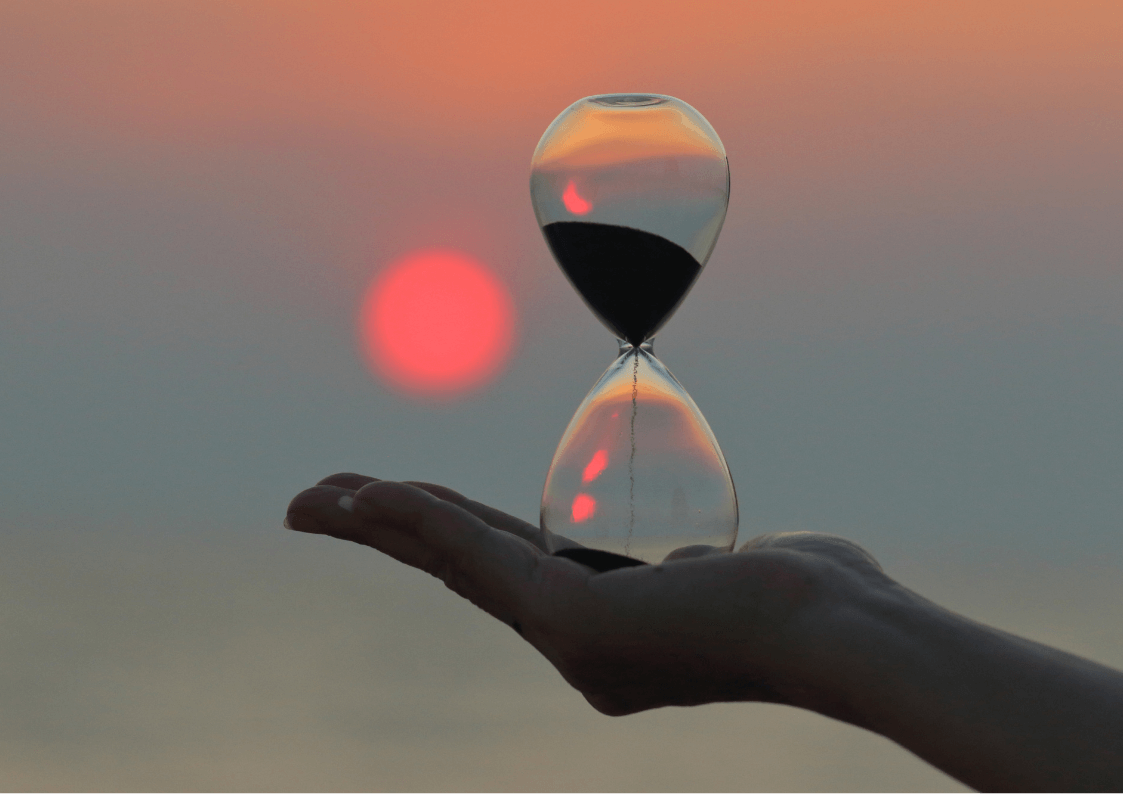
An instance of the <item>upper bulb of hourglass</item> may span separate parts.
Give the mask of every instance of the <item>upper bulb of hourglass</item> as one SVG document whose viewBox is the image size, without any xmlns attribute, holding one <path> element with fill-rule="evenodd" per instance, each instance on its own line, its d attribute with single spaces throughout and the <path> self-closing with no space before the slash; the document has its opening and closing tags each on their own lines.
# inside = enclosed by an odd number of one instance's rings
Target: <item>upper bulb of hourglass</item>
<svg viewBox="0 0 1123 794">
<path fill-rule="evenodd" d="M 597 317 L 619 338 L 634 346 L 652 338 L 684 298 L 711 254 L 726 214 L 729 195 L 729 171 L 725 151 L 714 129 L 696 110 L 680 100 L 661 95 L 607 95 L 584 98 L 567 108 L 547 129 L 533 154 L 530 190 L 535 214 L 557 262 Z"/>
</svg>

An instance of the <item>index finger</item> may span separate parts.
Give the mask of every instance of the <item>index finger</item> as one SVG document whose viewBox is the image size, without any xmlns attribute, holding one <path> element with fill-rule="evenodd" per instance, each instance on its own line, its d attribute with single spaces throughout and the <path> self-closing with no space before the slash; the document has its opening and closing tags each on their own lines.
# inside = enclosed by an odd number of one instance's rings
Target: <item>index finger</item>
<svg viewBox="0 0 1123 794">
<path fill-rule="evenodd" d="M 471 499 L 448 487 L 419 481 L 407 481 L 408 484 L 413 485 L 443 500 L 460 507 L 483 521 L 492 527 L 517 536 L 531 543 L 541 550 L 548 554 L 560 549 L 571 548 L 584 548 L 581 544 L 529 523 L 498 509 Z"/>
<path fill-rule="evenodd" d="M 489 525 L 527 540 L 546 553 L 551 553 L 559 549 L 574 548 L 584 548 L 581 544 L 536 526 L 488 505 L 473 500 L 448 487 L 421 481 L 405 481 L 439 498 L 452 503 L 481 519 Z M 348 472 L 334 474 L 319 481 L 318 485 L 328 485 L 357 491 L 367 484 L 380 481 L 373 477 Z"/>
</svg>

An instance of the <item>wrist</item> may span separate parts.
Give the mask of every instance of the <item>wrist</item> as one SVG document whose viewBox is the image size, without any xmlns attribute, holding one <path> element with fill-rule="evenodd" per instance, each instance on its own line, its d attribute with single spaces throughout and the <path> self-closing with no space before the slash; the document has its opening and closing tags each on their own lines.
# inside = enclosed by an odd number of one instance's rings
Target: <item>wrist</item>
<svg viewBox="0 0 1123 794">
<path fill-rule="evenodd" d="M 899 648 L 909 640 L 902 628 L 920 622 L 927 603 L 888 577 L 879 569 L 868 566 L 855 566 L 822 559 L 815 561 L 810 578 L 815 596 L 792 622 L 791 653 L 782 662 L 785 668 L 777 674 L 784 702 L 880 733 L 877 705 L 884 692 L 876 682 L 882 682 L 888 671 L 878 668 L 899 656 Z"/>
</svg>

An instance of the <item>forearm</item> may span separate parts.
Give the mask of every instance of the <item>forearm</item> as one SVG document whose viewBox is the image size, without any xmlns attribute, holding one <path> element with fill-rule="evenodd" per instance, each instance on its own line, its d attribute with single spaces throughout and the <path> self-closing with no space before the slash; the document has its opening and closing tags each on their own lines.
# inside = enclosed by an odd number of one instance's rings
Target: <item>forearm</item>
<svg viewBox="0 0 1123 794">
<path fill-rule="evenodd" d="M 985 790 L 1123 790 L 1123 673 L 965 619 L 890 583 L 875 590 L 860 606 L 839 611 L 832 631 L 838 656 L 831 665 L 834 694 L 844 716 L 895 741 L 966 784 Z"/>
</svg>

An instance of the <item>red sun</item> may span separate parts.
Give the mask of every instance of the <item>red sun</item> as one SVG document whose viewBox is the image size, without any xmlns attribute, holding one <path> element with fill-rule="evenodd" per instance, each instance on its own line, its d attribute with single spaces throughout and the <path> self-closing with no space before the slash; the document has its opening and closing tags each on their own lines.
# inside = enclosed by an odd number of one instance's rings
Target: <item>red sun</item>
<svg viewBox="0 0 1123 794">
<path fill-rule="evenodd" d="M 361 342 L 367 356 L 378 374 L 408 391 L 439 395 L 461 392 L 481 385 L 497 374 L 512 348 L 514 322 L 514 308 L 506 288 L 488 268 L 466 254 L 451 249 L 420 250 L 397 260 L 375 279 L 365 296 L 359 318 Z"/>
</svg>

